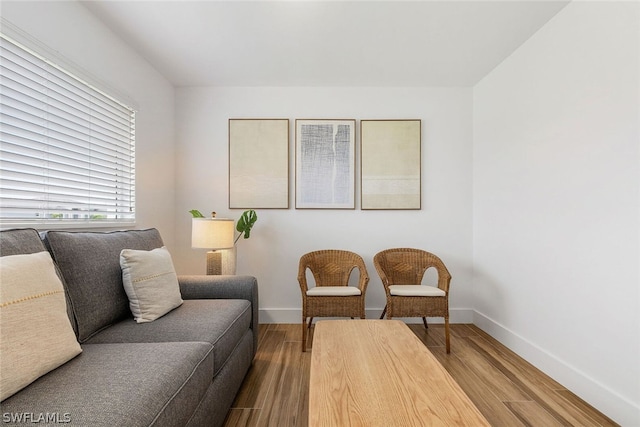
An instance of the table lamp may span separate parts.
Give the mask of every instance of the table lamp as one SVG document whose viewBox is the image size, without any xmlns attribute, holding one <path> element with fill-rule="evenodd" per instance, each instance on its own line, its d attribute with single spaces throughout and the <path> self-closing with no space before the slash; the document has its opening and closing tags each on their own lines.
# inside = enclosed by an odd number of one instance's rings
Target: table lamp
<svg viewBox="0 0 640 427">
<path fill-rule="evenodd" d="M 225 218 L 192 218 L 192 248 L 205 248 L 210 250 L 207 253 L 207 275 L 220 275 L 222 272 L 222 258 L 221 249 L 228 249 L 234 247 L 234 220 Z"/>
</svg>

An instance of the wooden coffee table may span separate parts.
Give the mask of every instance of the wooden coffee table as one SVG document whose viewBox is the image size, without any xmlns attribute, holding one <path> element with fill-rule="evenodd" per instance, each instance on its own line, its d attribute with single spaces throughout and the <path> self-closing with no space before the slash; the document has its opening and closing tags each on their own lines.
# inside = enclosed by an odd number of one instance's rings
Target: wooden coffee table
<svg viewBox="0 0 640 427">
<path fill-rule="evenodd" d="M 316 323 L 313 339 L 309 394 L 309 427 L 324 426 L 402 427 L 415 426 L 490 426 L 487 421 L 455 381 L 427 348 L 404 323 L 398 320 L 323 320 Z"/>
</svg>

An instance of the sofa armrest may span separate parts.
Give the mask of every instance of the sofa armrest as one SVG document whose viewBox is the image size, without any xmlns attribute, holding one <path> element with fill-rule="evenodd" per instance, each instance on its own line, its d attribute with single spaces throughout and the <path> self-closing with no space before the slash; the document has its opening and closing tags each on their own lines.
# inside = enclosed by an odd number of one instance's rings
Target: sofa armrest
<svg viewBox="0 0 640 427">
<path fill-rule="evenodd" d="M 258 318 L 259 308 L 257 279 L 253 276 L 243 275 L 180 275 L 178 278 L 182 298 L 186 300 L 193 299 L 244 299 L 249 301 L 252 306 L 252 318 L 251 327 L 253 331 L 254 347 L 254 356 L 257 350 L 258 336 Z"/>
</svg>

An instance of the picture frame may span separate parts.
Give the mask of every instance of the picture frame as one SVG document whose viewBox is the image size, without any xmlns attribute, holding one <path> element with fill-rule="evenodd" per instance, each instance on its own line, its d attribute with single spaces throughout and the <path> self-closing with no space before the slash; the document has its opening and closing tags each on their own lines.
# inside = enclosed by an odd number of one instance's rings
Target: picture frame
<svg viewBox="0 0 640 427">
<path fill-rule="evenodd" d="M 296 169 L 295 180 L 296 184 L 295 201 L 295 209 L 355 209 L 355 119 L 296 119 Z"/>
<path fill-rule="evenodd" d="M 229 123 L 229 209 L 289 209 L 289 119 L 268 119 L 230 118 Z"/>
<path fill-rule="evenodd" d="M 400 120 L 361 120 L 360 124 L 361 186 L 361 209 L 366 210 L 421 209 L 421 119 L 402 119 Z"/>
</svg>

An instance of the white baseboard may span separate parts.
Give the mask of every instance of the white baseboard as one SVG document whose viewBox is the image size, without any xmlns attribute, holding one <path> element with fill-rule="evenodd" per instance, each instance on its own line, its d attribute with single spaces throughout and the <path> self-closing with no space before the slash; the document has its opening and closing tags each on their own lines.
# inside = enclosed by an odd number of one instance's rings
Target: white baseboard
<svg viewBox="0 0 640 427">
<path fill-rule="evenodd" d="M 640 426 L 640 406 L 628 400 L 564 361 L 558 358 L 548 351 L 534 344 L 490 318 L 474 310 L 473 323 L 510 349 L 593 406 L 622 426 Z"/>
<path fill-rule="evenodd" d="M 259 310 L 259 323 L 301 323 L 301 309 L 262 308 Z M 474 314 L 472 309 L 450 309 L 450 323 L 473 323 Z M 368 319 L 378 319 L 381 315 L 383 308 L 377 309 L 366 309 L 365 314 Z M 422 323 L 421 318 L 398 318 L 409 323 Z M 444 322 L 442 318 L 428 318 L 428 321 L 435 324 Z"/>
</svg>

